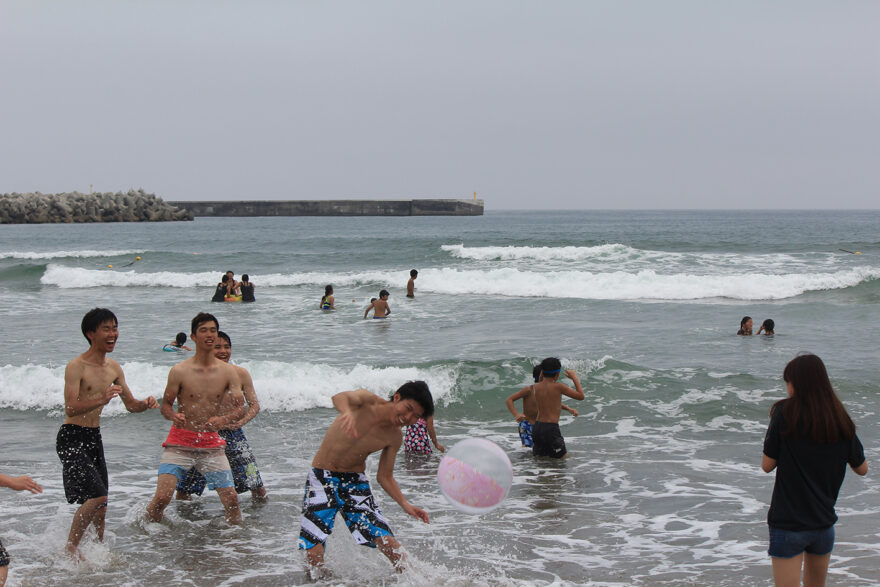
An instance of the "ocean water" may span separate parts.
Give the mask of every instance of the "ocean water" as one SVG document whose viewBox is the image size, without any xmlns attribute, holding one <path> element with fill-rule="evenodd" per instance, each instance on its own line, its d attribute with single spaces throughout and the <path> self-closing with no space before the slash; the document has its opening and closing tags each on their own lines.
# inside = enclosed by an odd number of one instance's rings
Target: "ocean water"
<svg viewBox="0 0 880 587">
<path fill-rule="evenodd" d="M 39 496 L 0 492 L 0 538 L 13 557 L 9 585 L 294 585 L 311 581 L 296 546 L 305 472 L 334 414 L 331 395 L 362 386 L 384 396 L 409 379 L 425 379 L 435 395 L 437 436 L 448 446 L 472 435 L 492 439 L 508 453 L 515 469 L 512 491 L 500 509 L 477 517 L 461 513 L 446 503 L 435 482 L 439 455 L 426 460 L 398 455 L 395 475 L 407 499 L 430 512 L 431 525 L 409 518 L 374 482 L 374 490 L 413 567 L 398 577 L 378 551 L 356 546 L 340 522 L 327 545 L 330 584 L 450 585 L 766 585 L 772 583 L 765 518 L 774 479 L 759 469 L 769 407 L 785 395 L 781 369 L 799 351 L 821 355 L 864 443 L 871 470 L 866 478 L 847 474 L 838 503 L 837 539 L 829 579 L 838 585 L 880 584 L 879 494 L 872 458 L 877 454 L 880 297 L 880 211 L 856 212 L 490 212 L 479 218 L 199 218 L 191 223 L 0 226 L 0 314 L 6 346 L 0 364 L 1 473 L 33 475 L 46 490 Z M 169 368 L 183 357 L 160 349 L 200 311 L 212 311 L 233 340 L 233 360 L 250 370 L 264 410 L 246 429 L 271 497 L 262 507 L 243 499 L 244 526 L 227 528 L 216 494 L 169 506 L 162 524 L 144 524 L 140 518 L 155 489 L 157 463 L 170 425 L 158 412 L 128 415 L 116 400 L 105 408 L 102 427 L 111 485 L 105 542 L 84 544 L 85 562 L 75 566 L 61 555 L 75 506 L 66 504 L 53 440 L 63 417 L 63 366 L 88 346 L 78 328 L 83 313 L 95 306 L 111 307 L 120 320 L 120 338 L 113 356 L 122 366 L 135 397 L 161 396 Z M 581 413 L 560 420 L 570 457 L 562 462 L 535 460 L 521 445 L 503 399 L 529 382 L 532 364 L 554 355 L 579 373 L 587 399 L 569 403 Z M 228 268 L 256 283 L 256 304 L 210 304 L 213 286 Z M 383 323 L 362 320 L 365 306 L 383 287 L 391 292 L 392 319 Z M 735 337 L 741 316 L 776 320 L 774 337 Z M 336 312 L 317 310 L 325 283 L 335 285 Z M 415 300 L 404 298 L 409 269 L 419 268 Z M 378 458 L 370 457 L 367 471 L 374 474 Z"/>
</svg>

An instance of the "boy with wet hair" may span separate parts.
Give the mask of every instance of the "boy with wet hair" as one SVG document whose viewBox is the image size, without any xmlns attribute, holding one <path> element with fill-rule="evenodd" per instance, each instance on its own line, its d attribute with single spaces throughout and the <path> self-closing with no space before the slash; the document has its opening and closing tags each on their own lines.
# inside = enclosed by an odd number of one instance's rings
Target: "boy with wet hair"
<svg viewBox="0 0 880 587">
<path fill-rule="evenodd" d="M 387 290 L 384 289 L 379 292 L 379 299 L 372 301 L 365 311 L 364 316 L 365 320 L 371 309 L 374 311 L 373 319 L 382 319 L 386 318 L 390 315 L 391 311 L 388 303 L 388 299 L 390 295 Z"/>
<path fill-rule="evenodd" d="M 775 324 L 774 320 L 768 318 L 764 320 L 757 333 L 759 335 L 763 334 L 766 335 L 775 335 Z"/>
<path fill-rule="evenodd" d="M 505 401 L 509 410 L 513 415 L 518 425 L 518 430 L 523 447 L 529 448 L 533 447 L 533 427 L 538 415 L 538 409 L 534 393 L 534 384 L 525 387 L 511 395 Z M 532 374 L 535 384 L 541 380 L 541 363 L 534 366 Z M 578 411 L 561 403 L 561 408 L 567 411 L 573 416 L 578 416 Z M 513 402 L 520 399 L 523 401 L 522 414 L 518 413 Z"/>
<path fill-rule="evenodd" d="M 113 312 L 104 308 L 93 308 L 82 318 L 81 328 L 83 335 L 89 343 L 89 349 L 68 363 L 64 377 L 65 419 L 56 437 L 56 450 L 62 465 L 63 481 L 67 502 L 80 504 L 72 523 L 66 546 L 68 553 L 74 555 L 87 528 L 94 524 L 99 542 L 103 539 L 108 489 L 108 478 L 100 428 L 100 418 L 103 408 L 115 397 L 120 397 L 129 412 L 141 412 L 159 407 L 152 395 L 141 401 L 135 399 L 127 385 L 120 365 L 105 355 L 114 351 L 118 336 L 118 321 Z"/>
<path fill-rule="evenodd" d="M 554 458 L 565 458 L 567 454 L 565 443 L 558 424 L 561 408 L 561 397 L 564 395 L 576 400 L 583 400 L 585 395 L 575 371 L 571 369 L 565 370 L 565 374 L 574 382 L 575 390 L 558 382 L 561 371 L 561 362 L 556 358 L 550 357 L 541 362 L 541 381 L 534 385 L 534 394 L 538 410 L 537 417 L 533 427 L 533 456 L 546 456 Z"/>
<path fill-rule="evenodd" d="M 312 568 L 323 568 L 326 540 L 333 529 L 336 513 L 341 512 L 346 525 L 358 544 L 379 548 L 399 572 L 403 569 L 404 555 L 373 495 L 365 472 L 367 455 L 381 450 L 376 479 L 388 495 L 397 502 L 406 513 L 428 524 L 429 518 L 425 511 L 410 504 L 403 495 L 393 475 L 394 463 L 403 439 L 401 428 L 415 423 L 418 419 L 432 417 L 434 410 L 433 399 L 426 383 L 421 380 L 403 384 L 388 401 L 364 389 L 342 392 L 333 396 L 332 401 L 339 414 L 329 428 L 312 462 L 306 483 L 302 509 L 299 549 L 304 550 Z"/>
</svg>

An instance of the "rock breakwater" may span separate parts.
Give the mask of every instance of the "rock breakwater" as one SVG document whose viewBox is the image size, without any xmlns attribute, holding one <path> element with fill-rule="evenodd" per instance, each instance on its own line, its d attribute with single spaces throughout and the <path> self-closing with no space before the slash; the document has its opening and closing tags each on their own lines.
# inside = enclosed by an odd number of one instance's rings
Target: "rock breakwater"
<svg viewBox="0 0 880 587">
<path fill-rule="evenodd" d="M 142 190 L 130 190 L 127 192 L 82 194 L 78 192 L 50 194 L 43 194 L 39 192 L 0 194 L 0 223 L 11 224 L 56 223 L 140 222 L 184 221 L 193 219 L 193 213 L 170 204 L 153 194 L 146 193 Z"/>
</svg>

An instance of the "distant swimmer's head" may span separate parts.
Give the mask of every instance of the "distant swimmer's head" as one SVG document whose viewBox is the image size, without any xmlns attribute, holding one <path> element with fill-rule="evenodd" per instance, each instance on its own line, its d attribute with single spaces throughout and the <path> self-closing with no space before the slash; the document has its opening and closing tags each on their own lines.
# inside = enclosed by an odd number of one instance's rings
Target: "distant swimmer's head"
<svg viewBox="0 0 880 587">
<path fill-rule="evenodd" d="M 81 323 L 81 328 L 83 335 L 91 346 L 92 340 L 88 335 L 91 333 L 96 333 L 106 322 L 112 331 L 118 330 L 118 320 L 114 313 L 108 309 L 104 308 L 94 308 L 85 314 Z"/>
<path fill-rule="evenodd" d="M 376 300 L 377 302 L 377 298 L 371 298 L 370 301 L 371 304 L 375 302 Z"/>
<path fill-rule="evenodd" d="M 383 300 L 390 296 L 389 292 L 386 290 L 384 289 L 380 291 L 379 294 L 380 299 L 384 299 Z"/>
<path fill-rule="evenodd" d="M 224 283 L 224 284 L 229 282 L 230 278 L 228 274 L 224 274 L 221 279 L 221 282 Z"/>
<path fill-rule="evenodd" d="M 541 364 L 537 364 L 539 365 L 535 365 L 532 372 L 533 378 L 535 382 L 539 382 L 541 378 L 542 369 Z"/>
<path fill-rule="evenodd" d="M 744 329 L 751 329 L 753 326 L 753 321 L 751 317 L 749 316 L 744 316 L 741 321 L 740 327 Z"/>
<path fill-rule="evenodd" d="M 249 275 L 247 274 L 243 274 L 242 277 L 242 281 L 247 282 L 249 281 Z"/>
<path fill-rule="evenodd" d="M 329 284 L 325 286 L 325 292 L 324 296 L 326 297 L 332 295 L 334 291 L 332 285 Z"/>
<path fill-rule="evenodd" d="M 432 395 L 426 382 L 422 381 L 409 381 L 396 390 L 392 396 L 392 401 L 401 402 L 405 400 L 410 400 L 416 404 L 421 408 L 422 413 L 419 417 L 424 418 L 428 418 L 432 416 L 434 412 L 434 403 Z"/>
<path fill-rule="evenodd" d="M 175 342 L 177 346 L 182 346 L 186 341 L 187 337 L 185 333 L 184 332 L 181 332 L 177 333 L 175 338 Z"/>
<path fill-rule="evenodd" d="M 229 335 L 222 331 L 218 331 L 217 334 L 214 345 L 214 356 L 219 359 L 228 362 L 231 355 L 231 341 Z"/>
<path fill-rule="evenodd" d="M 410 271 L 410 275 L 412 278 L 416 278 L 418 274 L 418 272 L 415 268 Z"/>
<path fill-rule="evenodd" d="M 775 329 L 775 322 L 771 319 L 765 319 L 762 324 L 761 329 L 767 334 L 773 334 Z"/>
<path fill-rule="evenodd" d="M 545 358 L 540 365 L 542 377 L 546 378 L 557 379 L 561 371 L 561 363 L 559 359 L 554 357 Z"/>
<path fill-rule="evenodd" d="M 234 277 L 234 274 L 232 270 L 228 270 L 225 274 L 231 279 L 235 278 Z"/>
<path fill-rule="evenodd" d="M 191 326 L 191 333 L 196 334 L 200 326 L 205 323 L 213 322 L 215 327 L 219 330 L 219 322 L 215 316 L 209 313 L 201 312 L 192 319 Z"/>
</svg>

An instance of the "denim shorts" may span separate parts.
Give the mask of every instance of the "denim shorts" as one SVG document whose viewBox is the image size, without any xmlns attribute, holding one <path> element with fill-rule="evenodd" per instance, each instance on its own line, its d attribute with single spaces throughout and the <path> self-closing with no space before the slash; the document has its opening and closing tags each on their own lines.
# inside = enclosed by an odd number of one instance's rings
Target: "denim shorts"
<svg viewBox="0 0 880 587">
<path fill-rule="evenodd" d="M 771 557 L 780 558 L 792 558 L 806 552 L 813 555 L 822 556 L 830 554 L 833 549 L 835 537 L 834 525 L 827 528 L 819 530 L 793 531 L 769 527 L 769 546 L 768 553 Z"/>
</svg>

